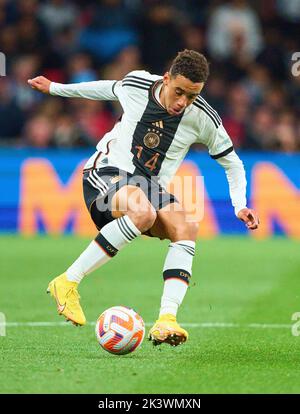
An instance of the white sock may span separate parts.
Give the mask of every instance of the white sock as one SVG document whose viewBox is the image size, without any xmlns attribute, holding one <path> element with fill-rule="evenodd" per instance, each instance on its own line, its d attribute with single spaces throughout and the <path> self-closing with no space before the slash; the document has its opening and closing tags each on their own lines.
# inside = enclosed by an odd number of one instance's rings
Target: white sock
<svg viewBox="0 0 300 414">
<path fill-rule="evenodd" d="M 84 276 L 90 273 L 104 264 L 117 254 L 120 249 L 121 249 L 135 238 L 141 234 L 130 218 L 127 215 L 114 220 L 103 227 L 98 235 L 72 265 L 66 270 L 67 278 L 70 281 L 80 282 Z"/>
<path fill-rule="evenodd" d="M 161 306 L 159 316 L 167 313 L 176 316 L 179 307 L 184 299 L 192 273 L 192 263 L 195 252 L 195 242 L 188 240 L 183 240 L 174 243 L 170 243 L 164 266 L 163 273 L 164 281 L 165 279 L 163 293 L 161 301 Z"/>
</svg>

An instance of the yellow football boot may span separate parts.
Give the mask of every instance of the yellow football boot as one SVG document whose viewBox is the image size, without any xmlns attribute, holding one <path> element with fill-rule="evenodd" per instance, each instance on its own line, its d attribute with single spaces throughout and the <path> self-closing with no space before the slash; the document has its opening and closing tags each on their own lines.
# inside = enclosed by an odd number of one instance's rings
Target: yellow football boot
<svg viewBox="0 0 300 414">
<path fill-rule="evenodd" d="M 154 345 L 159 345 L 162 343 L 167 343 L 172 346 L 176 346 L 181 344 L 185 342 L 188 338 L 188 333 L 184 329 L 180 327 L 176 320 L 176 317 L 171 314 L 165 314 L 161 315 L 149 332 L 148 339 L 153 342 Z"/>
<path fill-rule="evenodd" d="M 47 291 L 54 298 L 56 302 L 57 308 L 59 314 L 64 316 L 67 320 L 67 321 L 71 321 L 74 325 L 83 325 L 86 323 L 86 319 L 79 302 L 80 297 L 77 290 L 78 284 L 77 282 L 68 281 L 67 278 L 66 273 L 64 273 L 57 277 L 50 282 Z"/>
</svg>

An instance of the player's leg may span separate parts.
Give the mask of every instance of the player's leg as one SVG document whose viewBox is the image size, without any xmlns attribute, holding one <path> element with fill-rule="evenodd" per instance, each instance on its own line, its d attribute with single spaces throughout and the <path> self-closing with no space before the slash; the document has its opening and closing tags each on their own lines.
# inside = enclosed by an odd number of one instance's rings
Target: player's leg
<svg viewBox="0 0 300 414">
<path fill-rule="evenodd" d="M 102 227 L 102 223 L 96 221 L 95 224 L 101 229 L 99 233 L 84 251 L 67 270 L 66 272 L 49 283 L 48 290 L 56 300 L 58 312 L 66 317 L 67 320 L 71 320 L 75 324 L 84 325 L 86 320 L 79 302 L 80 297 L 77 291 L 78 285 L 84 276 L 90 273 L 104 264 L 116 255 L 120 250 L 143 232 L 149 229 L 153 224 L 156 218 L 156 213 L 143 192 L 137 187 L 124 185 L 112 196 L 109 208 L 113 210 L 108 212 L 110 217 L 107 221 L 107 214 L 106 217 L 106 224 Z M 96 217 L 101 218 L 105 213 L 104 211 Z M 95 206 L 95 202 L 91 203 Z"/>
<path fill-rule="evenodd" d="M 154 225 L 150 230 L 152 236 L 162 239 L 170 239 L 170 243 L 163 270 L 164 286 L 159 317 L 149 334 L 149 338 L 156 344 L 166 342 L 176 346 L 186 341 L 188 337 L 187 332 L 179 326 L 176 320 L 177 311 L 185 296 L 192 273 L 192 265 L 195 249 L 195 243 L 198 232 L 198 223 L 194 222 L 190 222 L 186 220 L 186 215 L 183 208 L 177 203 L 167 206 L 159 211 Z"/>
<path fill-rule="evenodd" d="M 113 195 L 111 202 L 111 221 L 103 226 L 99 225 L 101 230 L 85 251 L 81 255 L 66 271 L 68 279 L 80 283 L 83 277 L 107 262 L 136 237 L 151 227 L 156 219 L 156 213 L 143 192 L 139 188 L 129 185 L 124 186 Z"/>
</svg>

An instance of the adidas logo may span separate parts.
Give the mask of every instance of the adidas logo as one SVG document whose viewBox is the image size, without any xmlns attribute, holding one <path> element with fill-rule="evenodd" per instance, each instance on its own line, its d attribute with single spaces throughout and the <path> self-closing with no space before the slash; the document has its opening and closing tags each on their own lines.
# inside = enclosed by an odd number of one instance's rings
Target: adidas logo
<svg viewBox="0 0 300 414">
<path fill-rule="evenodd" d="M 157 122 L 153 122 L 152 125 L 154 125 L 156 127 L 163 129 L 164 128 L 163 121 L 155 121 Z"/>
</svg>

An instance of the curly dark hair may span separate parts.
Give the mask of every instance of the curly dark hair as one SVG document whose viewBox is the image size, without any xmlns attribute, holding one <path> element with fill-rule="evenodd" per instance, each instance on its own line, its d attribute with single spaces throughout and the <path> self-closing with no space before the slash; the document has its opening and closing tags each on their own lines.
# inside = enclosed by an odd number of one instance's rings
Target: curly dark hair
<svg viewBox="0 0 300 414">
<path fill-rule="evenodd" d="M 181 75 L 185 77 L 195 83 L 206 82 L 209 75 L 209 65 L 204 55 L 193 50 L 186 49 L 179 52 L 176 57 L 173 61 L 170 68 L 169 72 L 172 77 L 176 77 L 177 75 Z"/>
</svg>

